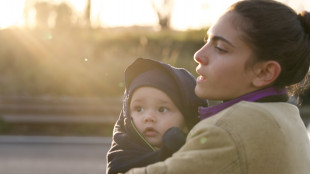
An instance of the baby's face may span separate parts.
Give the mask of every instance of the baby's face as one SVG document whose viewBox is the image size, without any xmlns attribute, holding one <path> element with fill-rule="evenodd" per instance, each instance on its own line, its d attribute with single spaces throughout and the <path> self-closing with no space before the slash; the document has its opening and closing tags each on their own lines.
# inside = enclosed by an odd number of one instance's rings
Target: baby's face
<svg viewBox="0 0 310 174">
<path fill-rule="evenodd" d="M 162 136 L 169 128 L 174 127 L 184 128 L 184 119 L 182 114 L 172 100 L 168 97 L 166 93 L 156 88 L 150 87 L 141 87 L 136 89 L 133 94 L 131 98 L 130 105 L 130 110 L 131 116 L 135 125 L 138 130 L 150 144 L 156 148 L 160 148 L 162 141 Z"/>
</svg>

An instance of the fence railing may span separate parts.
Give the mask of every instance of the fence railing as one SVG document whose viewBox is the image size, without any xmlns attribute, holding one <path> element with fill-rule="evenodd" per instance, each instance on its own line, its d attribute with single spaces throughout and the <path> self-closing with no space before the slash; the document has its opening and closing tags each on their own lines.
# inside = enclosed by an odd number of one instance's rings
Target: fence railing
<svg viewBox="0 0 310 174">
<path fill-rule="evenodd" d="M 60 122 L 95 123 L 114 123 L 117 119 L 122 106 L 122 97 L 110 98 L 83 98 L 61 97 L 0 97 L 0 119 L 6 122 L 30 122 L 34 123 L 47 122 L 52 122 L 56 123 Z"/>
<path fill-rule="evenodd" d="M 115 122 L 117 119 L 122 106 L 122 97 L 106 98 L 83 98 L 61 97 L 22 97 L 0 97 L 0 119 L 6 122 L 18 122 L 45 123 L 106 123 L 110 124 Z M 310 108 L 309 104 L 304 106 L 300 107 L 300 111 L 301 115 L 304 120 L 310 120 Z"/>
</svg>

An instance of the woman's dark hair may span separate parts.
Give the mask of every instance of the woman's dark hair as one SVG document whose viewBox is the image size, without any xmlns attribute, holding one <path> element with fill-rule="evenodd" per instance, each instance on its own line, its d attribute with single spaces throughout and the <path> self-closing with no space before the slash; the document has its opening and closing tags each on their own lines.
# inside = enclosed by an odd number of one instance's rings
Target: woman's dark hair
<svg viewBox="0 0 310 174">
<path fill-rule="evenodd" d="M 250 45 L 254 52 L 255 57 L 252 62 L 272 60 L 278 61 L 281 66 L 281 73 L 273 85 L 276 87 L 288 87 L 291 94 L 300 94 L 308 85 L 307 75 L 309 70 L 310 56 L 310 13 L 304 12 L 298 14 L 291 8 L 281 3 L 270 0 L 243 0 L 232 5 L 228 10 L 230 12 L 235 12 L 241 16 L 241 20 L 236 19 L 238 27 L 245 33 L 244 38 L 246 42 Z"/>
</svg>

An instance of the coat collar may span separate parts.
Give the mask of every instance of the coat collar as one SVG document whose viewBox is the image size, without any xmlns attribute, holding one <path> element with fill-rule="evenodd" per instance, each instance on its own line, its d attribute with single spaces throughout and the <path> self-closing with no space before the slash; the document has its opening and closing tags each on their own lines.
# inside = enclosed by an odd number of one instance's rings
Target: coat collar
<svg viewBox="0 0 310 174">
<path fill-rule="evenodd" d="M 201 107 L 199 108 L 200 116 L 200 120 L 202 120 L 212 116 L 221 111 L 241 101 L 250 101 L 252 102 L 260 100 L 267 97 L 274 96 L 278 96 L 287 95 L 287 91 L 285 88 L 281 88 L 269 87 L 271 88 L 267 88 L 252 92 L 240 97 L 233 99 L 217 105 L 210 107 Z M 274 100 L 272 101 L 276 101 L 278 100 Z"/>
</svg>

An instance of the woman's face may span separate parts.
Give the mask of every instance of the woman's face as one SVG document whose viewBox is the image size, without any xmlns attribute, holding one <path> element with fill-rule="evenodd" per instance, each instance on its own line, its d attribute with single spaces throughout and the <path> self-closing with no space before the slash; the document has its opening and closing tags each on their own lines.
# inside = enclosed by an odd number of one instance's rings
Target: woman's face
<svg viewBox="0 0 310 174">
<path fill-rule="evenodd" d="M 243 32 L 236 26 L 236 19 L 240 18 L 240 16 L 233 12 L 229 12 L 220 17 L 219 19 L 209 30 L 207 43 L 199 50 L 195 53 L 194 57 L 195 61 L 199 64 L 196 69 L 199 76 L 197 79 L 197 84 L 195 90 L 196 95 L 202 98 L 213 100 L 230 100 L 256 90 L 252 84 L 252 81 L 254 77 L 254 72 L 251 68 L 247 69 L 245 67 L 246 62 L 250 59 L 253 53 L 251 49 L 242 39 Z"/>
</svg>

